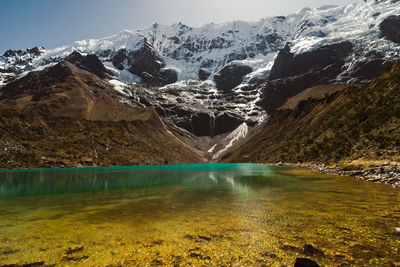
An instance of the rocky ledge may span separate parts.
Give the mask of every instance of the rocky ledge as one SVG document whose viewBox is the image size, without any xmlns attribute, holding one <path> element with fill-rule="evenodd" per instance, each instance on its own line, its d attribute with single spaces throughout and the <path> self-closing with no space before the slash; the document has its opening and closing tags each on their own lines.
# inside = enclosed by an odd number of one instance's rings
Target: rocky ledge
<svg viewBox="0 0 400 267">
<path fill-rule="evenodd" d="M 351 167 L 329 167 L 323 164 L 303 163 L 299 163 L 295 164 L 291 163 L 283 163 L 271 164 L 273 165 L 280 166 L 301 167 L 310 169 L 311 172 L 323 174 L 328 174 L 344 176 L 350 176 L 360 178 L 369 181 L 378 183 L 382 183 L 391 185 L 395 188 L 400 188 L 400 165 L 387 162 L 380 165 L 374 165 L 367 169 L 360 168 L 354 169 L 348 169 Z"/>
</svg>

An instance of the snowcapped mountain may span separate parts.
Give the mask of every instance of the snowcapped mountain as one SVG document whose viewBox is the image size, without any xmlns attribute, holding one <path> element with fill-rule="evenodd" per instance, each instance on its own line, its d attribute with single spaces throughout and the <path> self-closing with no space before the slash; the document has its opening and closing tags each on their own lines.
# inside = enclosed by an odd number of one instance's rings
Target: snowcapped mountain
<svg viewBox="0 0 400 267">
<path fill-rule="evenodd" d="M 222 24 L 208 24 L 198 28 L 189 27 L 180 23 L 169 26 L 155 24 L 146 29 L 130 31 L 126 30 L 107 38 L 78 41 L 70 45 L 46 51 L 42 48 L 29 49 L 25 51 L 17 51 L 9 50 L 0 59 L 0 67 L 3 73 L 10 75 L 15 72 L 19 73 L 52 63 L 66 57 L 75 50 L 85 54 L 96 54 L 110 69 L 119 67 L 108 63 L 112 62 L 116 55 L 121 56 L 125 50 L 127 57 L 119 68 L 123 67 L 127 70 L 129 62 L 129 53 L 137 51 L 147 44 L 160 56 L 164 67 L 173 69 L 177 71 L 178 81 L 193 79 L 199 79 L 199 71 L 203 69 L 204 77 L 209 73 L 208 79 L 212 80 L 214 74 L 230 62 L 239 61 L 252 67 L 253 71 L 247 75 L 247 79 L 264 72 L 264 78 L 278 51 L 289 42 L 293 53 L 302 53 L 327 44 L 339 42 L 346 40 L 353 42 L 356 46 L 362 49 L 365 54 L 372 50 L 383 52 L 387 57 L 392 57 L 398 53 L 399 49 L 398 44 L 380 38 L 379 24 L 390 15 L 396 15 L 400 13 L 400 5 L 395 1 L 361 0 L 357 3 L 347 6 L 324 6 L 317 9 L 306 8 L 292 15 L 266 18 L 256 22 L 235 21 Z M 122 74 L 120 78 L 123 81 L 132 82 Z"/>
<path fill-rule="evenodd" d="M 244 122 L 252 126 L 263 121 L 267 116 L 265 104 L 257 104 L 269 94 L 262 85 L 267 81 L 276 58 L 284 57 L 283 51 L 290 51 L 290 57 L 301 66 L 301 58 L 316 58 L 311 52 L 322 49 L 335 51 L 343 46 L 329 46 L 335 44 L 347 42 L 348 51 L 338 57 L 342 62 L 322 83 L 361 81 L 367 81 L 377 74 L 375 68 L 399 57 L 400 47 L 399 43 L 390 39 L 380 26 L 387 17 L 400 14 L 400 3 L 396 0 L 361 0 L 348 6 L 325 6 L 315 9 L 306 8 L 292 15 L 264 18 L 255 22 L 234 21 L 221 24 L 208 24 L 198 28 L 189 27 L 180 23 L 167 26 L 156 24 L 144 30 L 125 30 L 115 35 L 101 39 L 93 39 L 78 41 L 69 45 L 50 50 L 35 48 L 22 51 L 9 50 L 0 57 L 0 87 L 34 70 L 40 70 L 53 65 L 67 58 L 75 51 L 83 55 L 95 54 L 108 70 L 110 74 L 107 79 L 110 85 L 121 94 L 121 101 L 137 106 L 153 106 L 162 115 L 170 119 L 177 125 L 197 135 L 214 135 L 233 130 Z M 317 61 L 314 66 L 323 69 L 330 67 L 333 63 L 321 64 Z M 318 54 L 331 57 L 329 51 Z M 278 62 L 290 64 L 292 59 Z M 303 72 L 310 72 L 311 67 Z M 275 62 L 275 74 L 277 69 Z"/>
</svg>

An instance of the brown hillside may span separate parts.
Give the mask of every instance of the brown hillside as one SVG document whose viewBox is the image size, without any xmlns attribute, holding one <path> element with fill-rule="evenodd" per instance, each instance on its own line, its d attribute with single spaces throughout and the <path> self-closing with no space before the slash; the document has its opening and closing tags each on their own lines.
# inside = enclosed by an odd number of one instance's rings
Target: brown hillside
<svg viewBox="0 0 400 267">
<path fill-rule="evenodd" d="M 64 61 L 50 68 L 40 72 L 31 72 L 26 76 L 4 87 L 0 99 L 0 105 L 7 107 L 11 107 L 28 112 L 34 112 L 46 117 L 50 116 L 55 117 L 65 116 L 78 119 L 99 120 L 111 120 L 115 121 L 136 119 L 137 111 L 124 104 L 120 103 L 117 99 L 117 92 L 110 88 L 109 85 L 95 75 L 85 70 L 79 68 L 68 61 Z"/>
<path fill-rule="evenodd" d="M 381 159 L 399 161 L 400 155 L 400 62 L 397 62 L 391 70 L 381 76 L 372 83 L 364 86 L 348 85 L 345 89 L 319 99 L 309 99 L 300 101 L 294 109 L 282 109 L 275 113 L 265 125 L 261 132 L 249 138 L 242 144 L 226 155 L 223 161 L 232 162 L 317 162 L 328 163 L 360 159 L 377 160 Z"/>
<path fill-rule="evenodd" d="M 118 101 L 118 94 L 105 82 L 95 75 L 77 67 L 70 62 L 66 61 L 39 72 L 33 72 L 3 88 L 0 94 L 0 168 L 6 169 L 21 168 L 95 166 L 196 163 L 204 161 L 201 153 L 186 144 L 184 139 L 166 125 L 152 108 L 134 108 Z"/>
</svg>

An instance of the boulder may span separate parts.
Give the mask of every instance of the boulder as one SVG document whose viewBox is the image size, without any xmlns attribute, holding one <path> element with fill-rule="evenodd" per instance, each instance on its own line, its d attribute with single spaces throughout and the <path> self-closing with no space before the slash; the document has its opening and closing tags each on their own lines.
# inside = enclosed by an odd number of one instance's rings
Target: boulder
<svg viewBox="0 0 400 267">
<path fill-rule="evenodd" d="M 383 20 L 379 26 L 382 36 L 386 37 L 387 39 L 397 43 L 400 43 L 400 15 L 392 15 Z"/>
<path fill-rule="evenodd" d="M 229 63 L 235 60 L 243 60 L 247 58 L 247 55 L 245 50 L 243 49 L 241 52 L 231 53 L 228 55 L 227 62 Z"/>
<path fill-rule="evenodd" d="M 231 63 L 227 65 L 219 72 L 219 75 L 215 75 L 214 78 L 215 83 L 216 81 L 216 87 L 219 89 L 225 91 L 223 92 L 228 92 L 232 89 L 241 84 L 243 77 L 248 74 L 252 72 L 252 68 L 250 66 L 242 64 L 236 63 Z"/>
</svg>

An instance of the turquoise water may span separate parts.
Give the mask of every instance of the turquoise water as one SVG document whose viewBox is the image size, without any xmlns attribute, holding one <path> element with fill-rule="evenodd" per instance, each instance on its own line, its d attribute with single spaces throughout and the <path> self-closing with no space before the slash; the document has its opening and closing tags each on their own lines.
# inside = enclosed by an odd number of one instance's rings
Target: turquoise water
<svg viewBox="0 0 400 267">
<path fill-rule="evenodd" d="M 155 265 L 178 266 L 207 266 L 226 265 L 249 266 L 292 266 L 297 257 L 307 257 L 324 266 L 398 266 L 400 262 L 400 236 L 394 228 L 400 227 L 400 192 L 389 186 L 367 182 L 353 178 L 314 174 L 302 169 L 284 168 L 253 164 L 204 164 L 196 165 L 33 170 L 0 171 L 0 265 L 13 264 L 43 264 L 61 266 L 135 266 Z M 307 244 L 312 245 L 322 253 L 308 254 L 302 248 Z"/>
<path fill-rule="evenodd" d="M 259 164 L 194 164 L 192 165 L 168 165 L 146 166 L 116 167 L 50 169 L 0 171 L 0 198 L 35 195 L 102 191 L 106 191 L 120 189 L 129 189 L 167 185 L 182 185 L 212 190 L 219 189 L 233 189 L 232 182 L 241 183 L 239 178 L 243 175 L 262 176 L 266 175 L 275 168 Z"/>
</svg>

